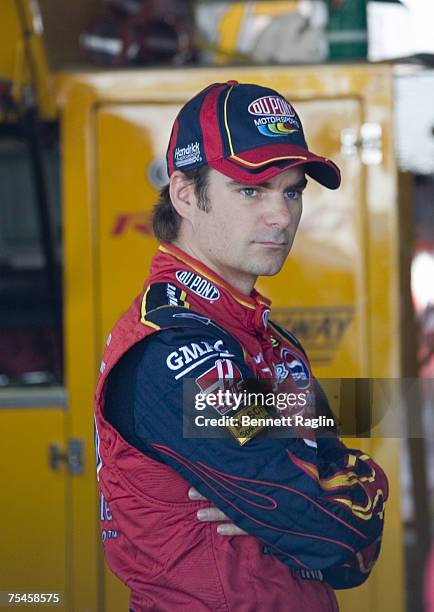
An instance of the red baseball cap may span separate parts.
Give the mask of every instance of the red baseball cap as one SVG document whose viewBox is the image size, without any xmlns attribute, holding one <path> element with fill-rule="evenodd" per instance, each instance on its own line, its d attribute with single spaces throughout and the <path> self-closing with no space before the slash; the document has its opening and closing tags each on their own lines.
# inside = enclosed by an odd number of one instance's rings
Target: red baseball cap
<svg viewBox="0 0 434 612">
<path fill-rule="evenodd" d="M 330 160 L 309 151 L 300 119 L 292 105 L 280 94 L 272 89 L 254 84 L 242 84 L 232 80 L 225 83 L 211 84 L 186 103 L 179 112 L 173 126 L 167 152 L 167 165 L 169 177 L 175 170 L 188 171 L 206 164 L 214 169 L 243 184 L 259 184 L 292 167 L 305 164 L 305 173 L 329 189 L 338 189 L 341 181 L 339 167 Z"/>
</svg>

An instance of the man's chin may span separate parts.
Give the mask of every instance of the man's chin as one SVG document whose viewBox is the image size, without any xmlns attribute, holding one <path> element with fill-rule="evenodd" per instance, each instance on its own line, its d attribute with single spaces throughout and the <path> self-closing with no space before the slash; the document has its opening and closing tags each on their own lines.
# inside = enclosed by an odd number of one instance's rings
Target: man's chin
<svg viewBox="0 0 434 612">
<path fill-rule="evenodd" d="M 262 244 L 255 244 L 255 251 L 250 259 L 255 269 L 255 273 L 259 276 L 271 276 L 277 274 L 282 268 L 288 256 L 291 249 L 290 245 L 286 244 L 279 247 L 269 246 Z"/>
<path fill-rule="evenodd" d="M 277 261 L 276 260 L 268 262 L 263 262 L 265 261 L 259 262 L 255 267 L 254 274 L 258 276 L 273 276 L 280 272 L 285 262 L 286 258 L 285 259 Z"/>
</svg>

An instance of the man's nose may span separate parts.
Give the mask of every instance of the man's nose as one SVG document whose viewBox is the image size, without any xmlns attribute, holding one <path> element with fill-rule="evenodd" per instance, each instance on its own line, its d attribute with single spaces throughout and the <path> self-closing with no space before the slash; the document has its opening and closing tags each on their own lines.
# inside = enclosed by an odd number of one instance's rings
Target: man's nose
<svg viewBox="0 0 434 612">
<path fill-rule="evenodd" d="M 292 217 L 288 202 L 280 195 L 270 198 L 264 208 L 263 218 L 267 226 L 274 226 L 283 229 L 287 228 L 290 225 Z"/>
</svg>

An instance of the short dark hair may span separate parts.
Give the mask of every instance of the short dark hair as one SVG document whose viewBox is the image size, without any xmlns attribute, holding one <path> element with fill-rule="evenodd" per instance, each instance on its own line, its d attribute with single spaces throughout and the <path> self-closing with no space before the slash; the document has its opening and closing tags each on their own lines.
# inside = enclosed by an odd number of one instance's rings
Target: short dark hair
<svg viewBox="0 0 434 612">
<path fill-rule="evenodd" d="M 177 238 L 181 222 L 181 218 L 175 209 L 170 199 L 169 184 L 161 189 L 158 202 L 154 205 L 152 219 L 153 231 L 156 238 L 161 242 L 171 243 Z M 193 183 L 196 197 L 197 197 L 197 207 L 206 212 L 210 211 L 210 204 L 207 193 L 208 183 L 209 165 L 204 165 L 192 170 L 183 172 L 187 179 Z"/>
</svg>

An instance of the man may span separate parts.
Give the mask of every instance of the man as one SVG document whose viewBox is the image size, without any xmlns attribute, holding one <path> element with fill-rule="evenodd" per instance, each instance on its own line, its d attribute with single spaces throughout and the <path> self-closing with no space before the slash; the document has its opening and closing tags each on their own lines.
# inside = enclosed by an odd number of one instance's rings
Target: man
<svg viewBox="0 0 434 612">
<path fill-rule="evenodd" d="M 307 175 L 333 190 L 340 185 L 340 172 L 333 162 L 309 152 L 298 115 L 282 95 L 268 88 L 232 81 L 210 85 L 182 107 L 173 127 L 167 154 L 170 184 L 163 190 L 154 215 L 154 232 L 161 243 L 143 291 L 109 335 L 96 394 L 96 444 L 105 555 L 111 568 L 131 590 L 131 610 L 237 611 L 337 611 L 334 589 L 355 587 L 365 581 L 379 553 L 388 488 L 386 478 L 380 467 L 362 451 L 346 448 L 336 435 L 315 436 L 313 430 L 292 428 L 292 437 L 272 437 L 271 427 L 227 425 L 218 438 L 183 435 L 183 415 L 192 411 L 187 381 L 206 399 L 214 389 L 238 391 L 252 378 L 276 396 L 297 397 L 296 405 L 283 412 L 289 416 L 318 414 L 325 400 L 303 350 L 292 334 L 269 321 L 270 302 L 253 289 L 257 276 L 278 274 L 291 248 L 302 212 L 302 195 Z M 248 403 L 236 411 L 224 400 L 213 407 L 214 416 L 268 414 L 267 409 Z"/>
</svg>

